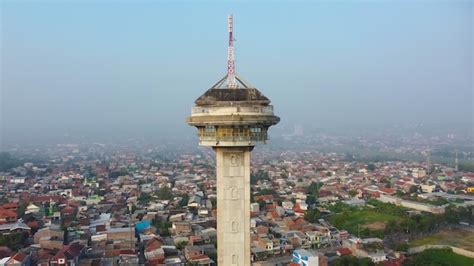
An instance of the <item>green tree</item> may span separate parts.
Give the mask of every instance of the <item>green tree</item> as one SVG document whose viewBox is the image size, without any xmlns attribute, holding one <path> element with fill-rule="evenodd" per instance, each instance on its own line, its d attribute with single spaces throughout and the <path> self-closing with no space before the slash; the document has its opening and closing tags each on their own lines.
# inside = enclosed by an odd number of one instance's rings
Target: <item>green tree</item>
<svg viewBox="0 0 474 266">
<path fill-rule="evenodd" d="M 26 232 L 12 232 L 14 233 L 0 235 L 0 246 L 6 246 L 12 250 L 15 251 L 25 247 L 27 245 L 28 233 Z"/>
<path fill-rule="evenodd" d="M 156 194 L 159 200 L 171 200 L 175 197 L 174 196 L 170 188 L 166 186 L 163 186 L 158 190 Z"/>
<path fill-rule="evenodd" d="M 17 211 L 17 216 L 19 217 L 23 217 L 25 215 L 26 209 L 28 204 L 24 201 L 20 203 L 18 208 Z"/>
<path fill-rule="evenodd" d="M 396 221 L 392 220 L 391 220 L 387 222 L 385 226 L 385 232 L 386 234 L 390 234 L 396 232 L 397 232 L 399 231 L 399 227 Z"/>
<path fill-rule="evenodd" d="M 369 165 L 368 163 L 367 169 L 370 171 L 374 171 L 376 169 L 375 164 L 371 163 Z"/>
<path fill-rule="evenodd" d="M 13 157 L 10 153 L 6 152 L 0 152 L 0 172 L 7 171 L 8 171 L 13 168 L 20 166 L 23 163 L 17 158 Z"/>
<path fill-rule="evenodd" d="M 311 195 L 308 195 L 306 199 L 306 203 L 311 206 L 312 205 L 316 203 L 317 201 L 317 199 L 315 195 L 309 194 Z"/>
<path fill-rule="evenodd" d="M 418 186 L 414 185 L 412 185 L 409 190 L 409 192 L 410 194 L 415 193 L 418 191 Z"/>
<path fill-rule="evenodd" d="M 318 197 L 318 194 L 320 189 L 323 185 L 323 183 L 321 182 L 312 182 L 308 188 L 308 194 L 311 195 L 315 195 L 313 196 Z"/>
<path fill-rule="evenodd" d="M 349 190 L 348 193 L 350 197 L 353 197 L 357 195 L 358 194 L 356 190 Z"/>
<path fill-rule="evenodd" d="M 337 266 L 371 266 L 376 265 L 368 258 L 357 258 L 353 256 L 342 256 L 344 257 L 339 257 L 334 260 L 332 265 Z"/>
<path fill-rule="evenodd" d="M 186 241 L 181 241 L 177 243 L 176 244 L 177 249 L 181 250 L 185 249 L 183 248 L 189 243 Z"/>
<path fill-rule="evenodd" d="M 138 198 L 138 200 L 141 204 L 145 205 L 149 203 L 152 197 L 150 194 L 142 192 L 142 194 L 141 192 Z"/>
<path fill-rule="evenodd" d="M 317 209 L 310 209 L 305 212 L 304 219 L 309 222 L 312 223 L 316 223 L 321 216 L 321 214 L 319 210 Z"/>
<path fill-rule="evenodd" d="M 178 205 L 180 207 L 182 207 L 187 206 L 187 205 L 189 201 L 189 195 L 185 194 L 183 195 L 181 195 L 181 199 Z"/>
</svg>

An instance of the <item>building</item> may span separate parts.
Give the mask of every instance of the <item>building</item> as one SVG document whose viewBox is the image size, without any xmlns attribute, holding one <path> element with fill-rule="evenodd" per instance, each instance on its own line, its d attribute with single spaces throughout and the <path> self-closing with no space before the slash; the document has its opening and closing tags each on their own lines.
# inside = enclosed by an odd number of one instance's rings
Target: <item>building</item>
<svg viewBox="0 0 474 266">
<path fill-rule="evenodd" d="M 297 249 L 293 251 L 292 258 L 292 262 L 304 266 L 328 266 L 327 259 L 323 254 L 319 253 L 314 253 L 304 249 Z"/>
<path fill-rule="evenodd" d="M 280 119 L 274 115 L 272 106 L 269 99 L 253 86 L 245 82 L 235 74 L 233 54 L 233 19 L 230 15 L 228 21 L 229 33 L 228 66 L 227 75 L 220 80 L 195 101 L 191 116 L 187 117 L 187 123 L 198 128 L 199 145 L 213 147 L 216 153 L 217 203 L 217 215 L 218 265 L 250 265 L 250 153 L 255 145 L 266 142 L 268 138 L 267 132 L 270 126 L 277 124 Z"/>
</svg>

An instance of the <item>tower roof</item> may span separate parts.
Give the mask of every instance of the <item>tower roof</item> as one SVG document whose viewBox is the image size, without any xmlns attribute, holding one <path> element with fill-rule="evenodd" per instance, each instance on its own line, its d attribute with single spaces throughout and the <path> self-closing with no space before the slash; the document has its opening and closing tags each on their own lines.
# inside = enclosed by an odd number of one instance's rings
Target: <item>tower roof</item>
<svg viewBox="0 0 474 266">
<path fill-rule="evenodd" d="M 255 104 L 267 105 L 270 104 L 270 100 L 265 96 L 257 89 L 237 76 L 236 75 L 236 79 L 239 83 L 237 88 L 231 89 L 222 88 L 222 86 L 225 82 L 228 76 L 226 75 L 209 89 L 195 101 L 196 105 L 200 106 L 207 105 L 213 105 L 221 103 L 232 102 L 245 102 Z"/>
<path fill-rule="evenodd" d="M 245 89 L 240 88 L 238 89 L 217 89 L 211 88 L 198 98 L 195 102 L 197 106 L 212 105 L 229 102 L 247 102 L 249 103 L 266 105 L 270 104 L 270 100 L 259 91 L 255 88 Z"/>
</svg>

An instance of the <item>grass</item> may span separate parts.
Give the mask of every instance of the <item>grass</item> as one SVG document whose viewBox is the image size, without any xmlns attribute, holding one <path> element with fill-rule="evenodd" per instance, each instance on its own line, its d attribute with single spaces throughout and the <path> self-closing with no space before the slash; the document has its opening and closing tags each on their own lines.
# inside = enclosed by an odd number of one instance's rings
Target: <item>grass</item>
<svg viewBox="0 0 474 266">
<path fill-rule="evenodd" d="M 405 261 L 403 265 L 427 265 L 425 266 L 432 265 L 444 265 L 448 266 L 452 265 L 461 266 L 470 266 L 474 265 L 474 259 L 457 254 L 448 249 L 430 249 L 414 255 Z"/>
<path fill-rule="evenodd" d="M 410 247 L 415 247 L 423 245 L 448 245 L 464 249 L 471 251 L 474 251 L 474 233 L 466 230 L 458 229 L 454 229 L 450 230 L 444 230 L 438 233 L 420 238 L 412 241 L 409 243 Z"/>
<path fill-rule="evenodd" d="M 387 213 L 381 213 L 374 210 L 366 209 L 357 210 L 339 213 L 334 215 L 329 218 L 330 223 L 334 225 L 337 228 L 346 230 L 353 234 L 358 235 L 359 228 L 357 227 L 360 226 L 361 232 L 363 228 L 375 229 L 371 227 L 375 224 L 378 224 L 380 229 L 374 231 L 381 231 L 380 223 L 385 223 L 389 221 L 399 221 L 404 218 Z"/>
</svg>

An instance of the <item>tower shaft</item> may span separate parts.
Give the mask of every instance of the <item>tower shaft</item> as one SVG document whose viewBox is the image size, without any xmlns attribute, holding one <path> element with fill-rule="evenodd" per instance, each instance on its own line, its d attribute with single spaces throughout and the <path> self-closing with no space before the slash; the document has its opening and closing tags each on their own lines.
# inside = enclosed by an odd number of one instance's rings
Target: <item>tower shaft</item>
<svg viewBox="0 0 474 266">
<path fill-rule="evenodd" d="M 217 199 L 217 221 L 218 265 L 234 265 L 245 266 L 250 265 L 250 154 L 252 147 L 215 147 L 216 155 Z"/>
</svg>

